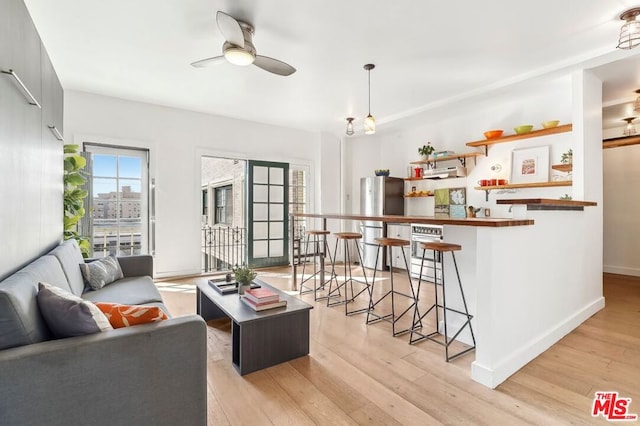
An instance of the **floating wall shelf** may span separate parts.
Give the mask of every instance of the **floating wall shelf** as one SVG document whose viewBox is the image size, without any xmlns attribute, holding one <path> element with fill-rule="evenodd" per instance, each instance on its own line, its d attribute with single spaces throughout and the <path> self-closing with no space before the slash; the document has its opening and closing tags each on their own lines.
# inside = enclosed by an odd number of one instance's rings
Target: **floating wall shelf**
<svg viewBox="0 0 640 426">
<path fill-rule="evenodd" d="M 488 195 L 491 190 L 514 189 L 530 188 L 551 187 L 572 186 L 572 181 L 551 181 L 549 182 L 526 183 L 516 184 L 512 184 L 492 186 L 483 186 L 475 187 L 476 190 L 484 190 L 486 194 L 486 201 L 488 201 Z"/>
<path fill-rule="evenodd" d="M 559 199 L 553 199 L 535 198 L 533 199 L 508 199 L 496 200 L 496 204 L 523 204 L 527 205 L 527 210 L 570 210 L 583 211 L 585 206 L 596 206 L 597 202 L 571 200 Z"/>
<path fill-rule="evenodd" d="M 469 142 L 465 145 L 473 147 L 485 147 L 485 155 L 488 155 L 488 146 L 500 143 L 504 143 L 524 139 L 544 136 L 554 134 L 563 133 L 572 131 L 572 124 L 565 124 L 556 127 L 531 131 L 523 134 L 515 134 L 504 136 L 499 138 L 487 139 L 471 142 Z"/>
<path fill-rule="evenodd" d="M 481 156 L 486 155 L 480 152 L 468 152 L 470 153 L 453 154 L 455 155 L 434 158 L 427 160 L 420 160 L 409 163 L 418 165 L 423 164 L 436 164 L 439 162 L 454 160 L 456 159 L 459 160 L 462 166 L 466 168 L 466 158 L 473 158 L 476 165 L 476 157 Z"/>
</svg>

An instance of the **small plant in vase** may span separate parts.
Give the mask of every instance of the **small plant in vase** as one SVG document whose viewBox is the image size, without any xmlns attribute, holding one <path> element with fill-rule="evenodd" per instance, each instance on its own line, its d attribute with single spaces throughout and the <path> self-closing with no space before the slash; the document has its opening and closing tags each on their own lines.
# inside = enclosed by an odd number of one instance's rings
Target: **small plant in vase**
<svg viewBox="0 0 640 426">
<path fill-rule="evenodd" d="M 572 158 L 573 152 L 572 154 L 572 149 L 568 149 L 570 150 L 562 154 L 561 159 L 561 163 L 564 164 L 572 164 Z"/>
<path fill-rule="evenodd" d="M 251 282 L 256 278 L 257 274 L 253 269 L 245 265 L 240 266 L 235 266 L 232 270 L 238 283 L 238 294 L 243 295 L 246 289 L 250 288 Z"/>
<path fill-rule="evenodd" d="M 423 147 L 418 148 L 418 152 L 421 156 L 423 160 L 429 160 L 429 156 L 435 151 L 435 149 L 431 144 L 429 141 L 427 144 L 422 146 Z"/>
</svg>

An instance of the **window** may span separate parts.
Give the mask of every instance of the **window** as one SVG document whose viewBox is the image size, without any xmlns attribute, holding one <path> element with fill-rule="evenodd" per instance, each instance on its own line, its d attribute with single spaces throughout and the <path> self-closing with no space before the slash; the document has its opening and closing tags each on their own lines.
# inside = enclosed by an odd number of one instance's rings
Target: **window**
<svg viewBox="0 0 640 426">
<path fill-rule="evenodd" d="M 215 224 L 233 225 L 233 198 L 232 185 L 228 185 L 226 186 L 218 187 L 214 189 L 215 191 Z"/>
<path fill-rule="evenodd" d="M 131 255 L 148 253 L 150 236 L 149 219 L 148 151 L 144 150 L 85 143 L 84 149 L 88 158 L 89 187 L 91 195 L 87 218 L 92 242 L 92 256 L 98 257 L 110 254 L 121 255 Z"/>
</svg>

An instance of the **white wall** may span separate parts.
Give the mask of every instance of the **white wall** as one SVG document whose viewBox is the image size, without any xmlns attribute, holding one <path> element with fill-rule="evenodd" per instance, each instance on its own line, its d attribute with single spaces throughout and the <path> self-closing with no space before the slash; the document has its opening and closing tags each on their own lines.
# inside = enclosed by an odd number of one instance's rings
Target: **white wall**
<svg viewBox="0 0 640 426">
<path fill-rule="evenodd" d="M 73 91 L 65 91 L 65 135 L 68 140 L 80 143 L 88 140 L 121 145 L 149 148 L 151 153 L 151 173 L 156 179 L 156 249 L 155 266 L 156 276 L 166 276 L 199 273 L 201 268 L 200 261 L 200 157 L 204 155 L 286 162 L 310 166 L 312 175 L 319 166 L 318 148 L 322 140 L 319 134 L 159 106 Z M 332 177 L 327 184 L 327 192 L 336 181 Z M 321 187 L 319 181 L 313 187 Z M 332 197 L 326 197 L 329 203 Z"/>
<path fill-rule="evenodd" d="M 607 149 L 603 150 L 604 170 L 604 231 L 603 235 L 604 245 L 604 271 L 607 272 L 627 275 L 640 276 L 640 205 L 640 145 L 629 146 Z"/>
</svg>

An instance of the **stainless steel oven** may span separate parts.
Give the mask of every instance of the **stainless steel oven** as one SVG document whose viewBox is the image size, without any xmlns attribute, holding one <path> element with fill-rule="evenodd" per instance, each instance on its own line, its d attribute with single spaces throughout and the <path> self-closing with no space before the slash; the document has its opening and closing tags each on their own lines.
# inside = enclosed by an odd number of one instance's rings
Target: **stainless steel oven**
<svg viewBox="0 0 640 426">
<path fill-rule="evenodd" d="M 411 224 L 411 273 L 412 277 L 418 278 L 420 274 L 420 270 L 422 262 L 423 250 L 419 245 L 420 242 L 424 242 L 443 241 L 443 225 L 419 224 Z M 442 276 L 441 259 L 440 255 L 432 250 L 426 250 L 424 266 L 422 272 L 422 278 L 432 282 L 437 273 L 438 282 L 441 282 Z"/>
</svg>

